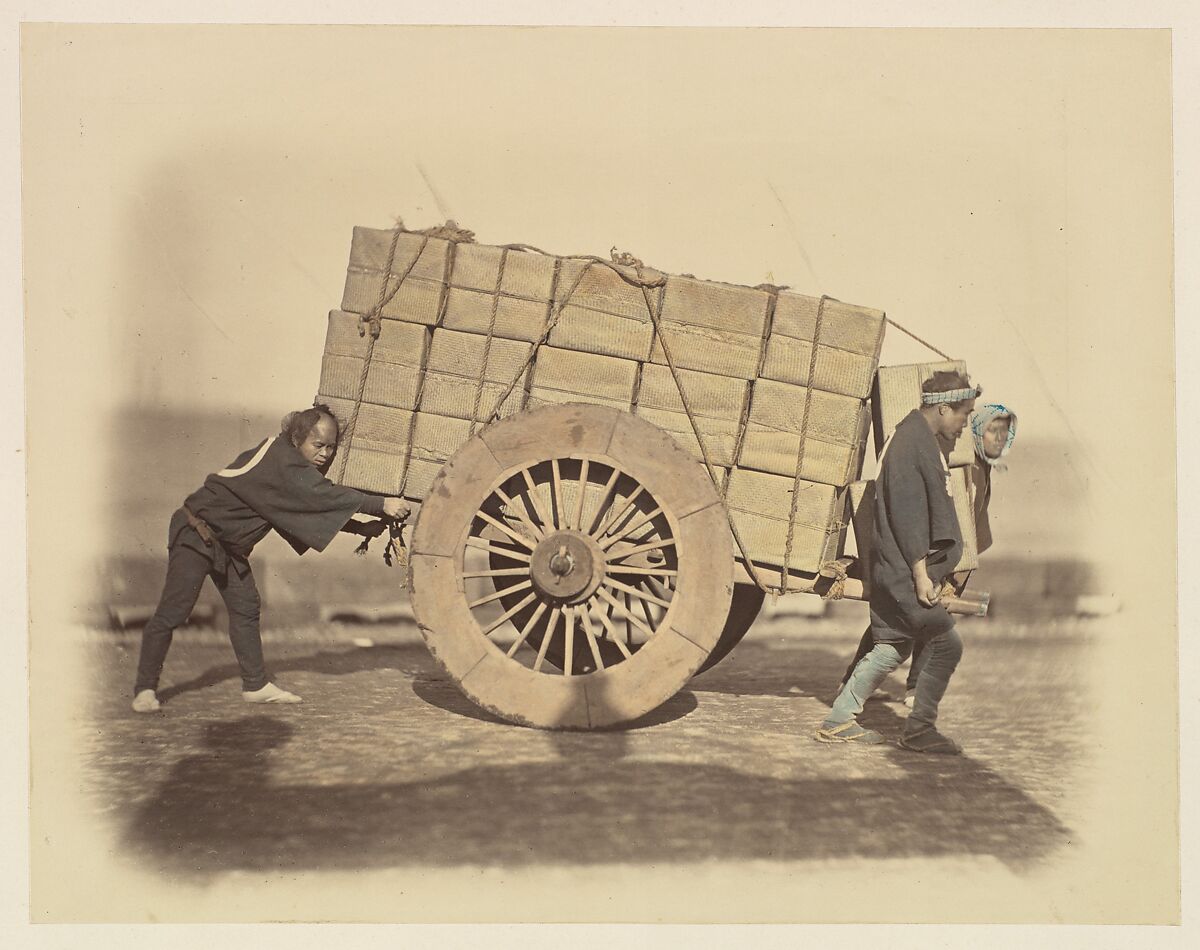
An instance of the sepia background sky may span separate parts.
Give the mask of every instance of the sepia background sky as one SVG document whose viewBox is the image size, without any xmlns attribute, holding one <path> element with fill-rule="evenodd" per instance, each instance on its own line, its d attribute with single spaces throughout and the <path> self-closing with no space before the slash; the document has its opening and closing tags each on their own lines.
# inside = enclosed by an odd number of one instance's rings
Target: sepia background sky
<svg viewBox="0 0 1200 950">
<path fill-rule="evenodd" d="M 113 547 L 113 500 L 132 497 L 135 510 L 162 504 L 137 492 L 182 462 L 188 478 L 169 490 L 182 494 L 235 447 L 168 441 L 139 427 L 140 414 L 179 411 L 260 420 L 309 403 L 317 383 L 326 311 L 338 305 L 353 225 L 389 226 L 397 214 L 412 228 L 454 219 L 488 243 L 524 242 L 562 253 L 604 253 L 613 244 L 664 270 L 747 284 L 769 281 L 878 308 L 967 363 L 988 397 L 1018 409 L 1021 440 L 1052 443 L 1060 469 L 1032 489 L 1062 496 L 1064 524 L 1053 543 L 1069 552 L 1114 552 L 1144 529 L 1147 543 L 1173 530 L 1172 413 L 1170 41 L 1166 31 L 712 30 L 67 26 L 27 25 L 23 45 L 25 278 L 32 533 L 57 530 L 63 515 L 51 500 L 73 491 L 91 514 L 67 557 L 89 562 Z M 891 329 L 883 362 L 925 360 L 927 351 Z M 1129 485 L 1149 476 L 1154 500 L 1125 525 Z M 63 453 L 68 447 L 101 477 L 81 485 Z"/>
<path fill-rule="evenodd" d="M 178 499 L 287 409 L 309 404 L 316 387 L 327 310 L 338 306 L 353 225 L 426 227 L 452 217 L 487 243 L 525 242 L 559 253 L 604 253 L 614 244 L 662 270 L 748 284 L 769 281 L 878 308 L 967 363 L 986 394 L 1016 408 L 1021 422 L 1008 511 L 1026 510 L 1042 544 L 1104 564 L 1142 638 L 1108 648 L 1104 663 L 1174 702 L 1175 483 L 1172 264 L 1171 43 L 1168 31 L 715 30 L 32 26 L 22 33 L 23 235 L 31 615 L 34 640 L 85 598 L 83 582 L 113 555 L 136 547 L 160 557 L 169 498 Z M 1142 749 L 1158 788 L 1170 785 L 1173 735 L 1167 730 Z M 197 439 L 161 419 L 227 419 L 226 436 Z M 927 351 L 890 330 L 883 362 L 923 361 Z M 1022 444 L 1040 446 L 1044 469 L 1018 471 Z"/>
</svg>

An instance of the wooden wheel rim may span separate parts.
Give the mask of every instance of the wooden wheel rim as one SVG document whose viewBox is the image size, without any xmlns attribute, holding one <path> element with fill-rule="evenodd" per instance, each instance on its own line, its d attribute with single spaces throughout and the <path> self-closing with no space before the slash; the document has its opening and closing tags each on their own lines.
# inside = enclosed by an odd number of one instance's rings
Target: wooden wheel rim
<svg viewBox="0 0 1200 950">
<path fill-rule="evenodd" d="M 681 688 L 716 646 L 732 598 L 733 552 L 726 519 L 717 494 L 696 461 L 658 428 L 629 414 L 601 406 L 572 404 L 545 408 L 510 417 L 482 431 L 459 450 L 434 481 L 415 525 L 409 579 L 414 613 L 428 647 L 450 677 L 480 706 L 510 721 L 546 728 L 595 728 L 630 721 L 654 709 Z M 513 659 L 485 633 L 467 597 L 463 575 L 464 553 L 483 504 L 511 477 L 546 461 L 581 459 L 625 473 L 654 498 L 673 539 L 677 574 L 667 610 L 653 634 L 624 662 L 580 676 L 530 669 Z"/>
<path fill-rule="evenodd" d="M 741 641 L 752 626 L 761 610 L 765 599 L 765 592 L 754 584 L 734 584 L 734 591 L 728 615 L 717 643 L 697 672 L 703 673 L 720 663 Z"/>
</svg>

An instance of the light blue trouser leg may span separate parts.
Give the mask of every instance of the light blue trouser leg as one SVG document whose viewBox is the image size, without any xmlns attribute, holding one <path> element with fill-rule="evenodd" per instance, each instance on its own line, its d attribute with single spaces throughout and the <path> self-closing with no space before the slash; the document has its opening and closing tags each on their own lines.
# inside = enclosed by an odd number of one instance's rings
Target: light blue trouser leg
<svg viewBox="0 0 1200 950">
<path fill-rule="evenodd" d="M 961 659 L 963 648 L 962 639 L 952 627 L 949 631 L 932 638 L 926 642 L 920 658 L 921 662 L 917 681 L 913 707 L 906 724 L 906 731 L 911 732 L 935 724 L 938 713 L 938 707 L 943 697 L 949 681 Z"/>
<path fill-rule="evenodd" d="M 855 718 L 862 710 L 865 702 L 891 672 L 898 668 L 907 657 L 912 647 L 899 646 L 888 643 L 876 643 L 872 650 L 861 659 L 835 701 L 825 721 L 826 724 L 841 724 Z"/>
</svg>

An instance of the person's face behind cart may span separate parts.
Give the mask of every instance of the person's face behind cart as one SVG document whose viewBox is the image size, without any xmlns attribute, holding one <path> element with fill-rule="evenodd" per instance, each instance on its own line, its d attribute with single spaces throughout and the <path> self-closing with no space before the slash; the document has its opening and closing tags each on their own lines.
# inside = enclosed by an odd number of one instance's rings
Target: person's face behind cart
<svg viewBox="0 0 1200 950">
<path fill-rule="evenodd" d="M 981 437 L 983 450 L 986 456 L 991 459 L 998 459 L 1009 441 L 1010 422 L 1009 417 L 1001 416 L 991 420 L 985 427 Z"/>
<path fill-rule="evenodd" d="M 952 444 L 956 442 L 967 424 L 975 406 L 975 399 L 969 399 L 956 404 L 943 403 L 938 406 L 938 412 L 935 418 L 936 432 L 941 438 Z"/>
<path fill-rule="evenodd" d="M 303 441 L 296 446 L 303 457 L 319 470 L 324 470 L 332 459 L 337 449 L 338 429 L 336 422 L 330 417 L 322 415 L 312 427 Z"/>
</svg>

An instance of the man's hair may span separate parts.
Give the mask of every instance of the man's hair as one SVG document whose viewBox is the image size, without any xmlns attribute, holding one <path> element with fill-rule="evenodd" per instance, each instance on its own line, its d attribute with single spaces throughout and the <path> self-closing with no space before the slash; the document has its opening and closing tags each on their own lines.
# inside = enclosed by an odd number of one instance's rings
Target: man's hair
<svg viewBox="0 0 1200 950">
<path fill-rule="evenodd" d="M 330 407 L 325 404 L 315 404 L 310 409 L 293 411 L 284 416 L 281 422 L 281 434 L 294 446 L 300 445 L 308 436 L 311 430 L 323 415 L 333 420 L 336 429 L 340 430 L 337 419 Z"/>
<path fill-rule="evenodd" d="M 958 390 L 974 389 L 974 395 L 967 399 L 943 404 L 957 410 L 982 394 L 982 388 L 978 386 L 973 386 L 966 374 L 958 371 L 939 370 L 923 382 L 921 387 L 922 393 L 943 393 Z"/>
</svg>

